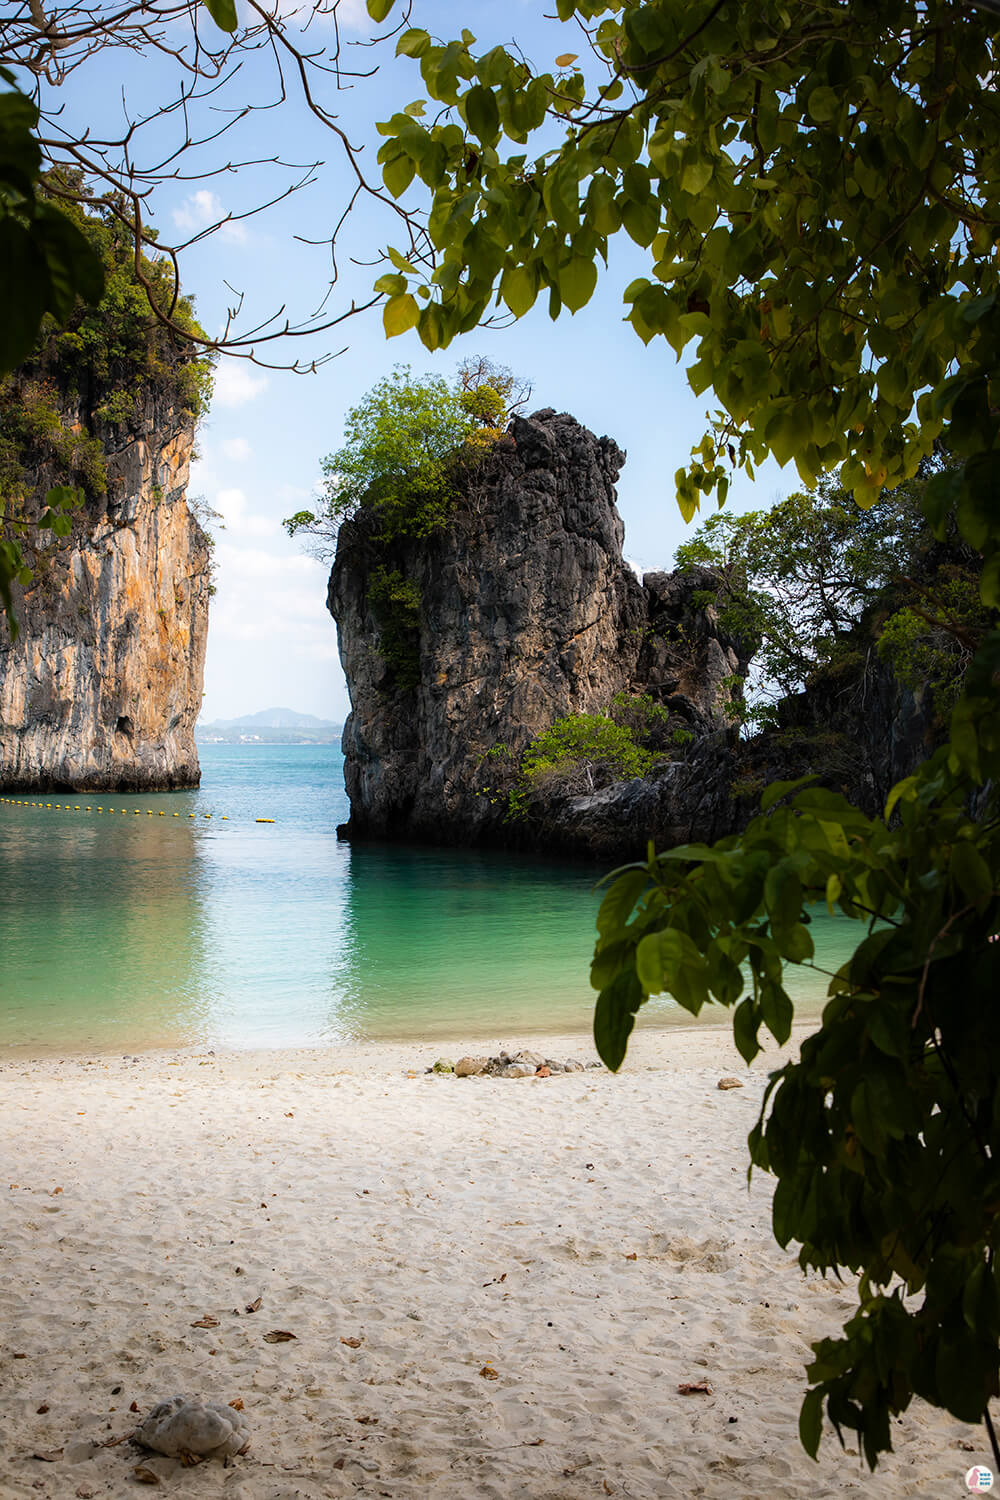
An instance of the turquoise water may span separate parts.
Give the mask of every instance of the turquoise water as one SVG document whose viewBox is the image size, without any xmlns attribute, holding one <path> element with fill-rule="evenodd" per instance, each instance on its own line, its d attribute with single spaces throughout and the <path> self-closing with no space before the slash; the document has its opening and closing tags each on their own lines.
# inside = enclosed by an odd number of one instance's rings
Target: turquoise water
<svg viewBox="0 0 1000 1500">
<path fill-rule="evenodd" d="M 337 746 L 203 746 L 203 787 L 195 793 L 106 797 L 48 794 L 49 808 L 0 804 L 0 1047 L 34 1050 L 136 1049 L 152 1045 L 299 1046 L 361 1040 L 472 1037 L 514 1042 L 533 1033 L 589 1031 L 594 997 L 587 980 L 600 871 L 565 864 L 474 853 L 340 844 L 334 830 L 348 813 Z M 851 937 L 851 924 L 816 923 L 818 950 L 827 966 L 841 961 Z M 646 1023 L 690 1019 L 662 1000 L 646 1008 Z M 801 974 L 798 998 L 815 1007 L 825 982 Z"/>
</svg>

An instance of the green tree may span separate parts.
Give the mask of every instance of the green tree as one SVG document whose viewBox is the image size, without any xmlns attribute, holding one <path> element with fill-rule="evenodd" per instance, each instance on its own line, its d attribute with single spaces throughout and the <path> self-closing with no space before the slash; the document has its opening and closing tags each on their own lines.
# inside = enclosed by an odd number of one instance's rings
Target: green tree
<svg viewBox="0 0 1000 1500">
<path fill-rule="evenodd" d="M 664 337 L 680 358 L 692 343 L 688 382 L 718 403 L 706 434 L 676 477 L 677 502 L 688 519 L 707 495 L 724 500 L 731 469 L 792 460 L 808 489 L 830 471 L 863 508 L 914 475 L 940 440 L 955 464 L 927 482 L 922 505 L 940 539 L 951 522 L 982 557 L 981 602 L 1000 606 L 1000 433 L 996 394 L 1000 378 L 1000 125 L 994 83 L 1000 14 L 946 0 L 737 4 L 720 0 L 556 0 L 557 14 L 589 53 L 584 71 L 571 51 L 537 74 L 515 48 L 475 53 L 472 34 L 441 43 L 416 27 L 401 30 L 396 51 L 418 60 L 426 94 L 439 105 L 424 124 L 419 106 L 385 123 L 380 158 L 387 187 L 399 197 L 417 175 L 429 190 L 430 267 L 389 251 L 400 281 L 385 311 L 390 333 L 414 326 L 428 348 L 443 346 L 500 304 L 519 317 L 544 293 L 552 316 L 588 303 L 612 236 L 622 231 L 649 253 L 649 270 L 624 291 L 629 322 L 644 341 Z M 945 748 L 891 794 L 883 819 L 868 819 L 832 793 L 777 784 L 742 837 L 670 851 L 616 874 L 602 906 L 594 965 L 596 1042 L 607 1063 L 619 1066 L 638 1007 L 663 990 L 695 1013 L 709 1000 L 730 1006 L 742 1055 L 755 1056 L 761 1026 L 787 1041 L 793 1011 L 782 981 L 785 963 L 810 963 L 809 905 L 823 899 L 867 929 L 851 959 L 832 980 L 822 1027 L 774 1077 L 750 1147 L 754 1164 L 777 1175 L 772 1218 L 780 1243 L 799 1242 L 802 1265 L 856 1273 L 860 1306 L 839 1337 L 817 1344 L 799 1430 L 815 1454 L 825 1412 L 838 1431 L 857 1430 L 870 1465 L 891 1445 L 890 1417 L 918 1394 L 969 1421 L 985 1419 L 1000 1467 L 988 1406 L 1000 1385 L 1000 1034 L 993 1021 L 1000 880 L 1000 633 L 991 631 L 970 667 Z M 396 0 L 367 0 L 377 21 L 390 16 Z"/>
<path fill-rule="evenodd" d="M 716 512 L 675 552 L 677 566 L 710 565 L 720 578 L 713 600 L 723 625 L 735 635 L 760 641 L 747 684 L 747 726 L 769 723 L 775 702 L 799 691 L 823 669 L 844 665 L 867 647 L 858 631 L 864 621 L 867 645 L 877 640 L 879 655 L 898 668 L 896 675 L 912 689 L 941 676 L 956 684 L 989 624 L 989 614 L 978 598 L 979 555 L 955 539 L 950 546 L 937 542 L 919 504 L 924 481 L 914 480 L 888 493 L 870 510 L 861 511 L 832 479 L 821 479 L 815 498 L 798 492 L 768 510 L 735 515 L 725 510 Z"/>
<path fill-rule="evenodd" d="M 283 521 L 290 535 L 303 533 L 311 539 L 316 555 L 326 559 L 334 554 L 340 523 L 364 508 L 374 519 L 380 538 L 425 537 L 445 524 L 457 500 L 462 479 L 502 435 L 511 401 L 523 387 L 507 369 L 482 360 L 465 362 L 453 384 L 438 376 L 412 377 L 408 366 L 400 366 L 378 383 L 346 414 L 343 445 L 321 462 L 326 484 L 322 511 L 301 511 Z"/>
</svg>

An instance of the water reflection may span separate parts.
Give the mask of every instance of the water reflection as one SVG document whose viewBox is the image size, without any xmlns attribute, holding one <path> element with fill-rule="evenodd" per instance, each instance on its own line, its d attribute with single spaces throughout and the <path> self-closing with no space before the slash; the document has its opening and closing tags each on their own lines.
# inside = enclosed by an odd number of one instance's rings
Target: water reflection
<svg viewBox="0 0 1000 1500">
<path fill-rule="evenodd" d="M 0 908 L 3 977 L 0 981 L 0 1045 L 111 1046 L 137 1036 L 161 1043 L 194 1041 L 204 1026 L 204 1002 L 200 982 L 204 961 L 204 912 L 196 878 L 197 842 L 194 830 L 144 812 L 135 818 L 135 803 L 119 797 L 88 814 L 59 808 L 4 808 Z"/>
<path fill-rule="evenodd" d="M 104 813 L 38 809 L 0 804 L 0 1046 L 131 1049 L 158 1044 L 293 1046 L 359 1039 L 465 1037 L 512 1042 L 543 1032 L 589 1032 L 594 996 L 587 983 L 597 906 L 596 869 L 489 854 L 338 844 L 334 828 L 346 815 L 339 751 L 333 747 L 206 747 L 201 792 L 104 799 Z M 821 908 L 813 925 L 819 963 L 835 969 L 859 937 L 853 923 L 831 921 Z M 826 977 L 791 968 L 786 982 L 800 1009 L 819 1010 Z M 641 1023 L 691 1022 L 670 1000 L 645 1006 Z"/>
<path fill-rule="evenodd" d="M 587 978 L 599 896 L 593 892 L 595 873 L 573 866 L 483 854 L 362 846 L 350 848 L 345 907 L 346 933 L 342 968 L 333 977 L 330 1026 L 349 1024 L 354 1033 L 371 1037 L 496 1036 L 509 1031 L 584 1030 L 589 1026 L 593 997 Z"/>
</svg>

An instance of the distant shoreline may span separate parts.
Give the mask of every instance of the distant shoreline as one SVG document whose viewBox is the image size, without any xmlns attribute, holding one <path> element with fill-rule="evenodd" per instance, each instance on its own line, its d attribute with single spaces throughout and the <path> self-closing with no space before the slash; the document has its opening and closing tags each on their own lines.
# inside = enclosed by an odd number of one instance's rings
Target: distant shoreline
<svg viewBox="0 0 1000 1500">
<path fill-rule="evenodd" d="M 276 730 L 260 734 L 244 731 L 214 732 L 207 734 L 194 733 L 196 745 L 201 746 L 212 744 L 262 746 L 285 745 L 339 746 L 341 738 L 339 732 L 326 734 L 319 732 L 313 734 L 295 730 L 283 731 Z"/>
</svg>

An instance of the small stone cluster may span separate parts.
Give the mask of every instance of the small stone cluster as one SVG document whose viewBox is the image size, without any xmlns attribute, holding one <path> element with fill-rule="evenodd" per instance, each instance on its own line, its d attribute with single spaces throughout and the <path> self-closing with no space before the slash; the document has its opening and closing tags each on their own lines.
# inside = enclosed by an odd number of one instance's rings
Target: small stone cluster
<svg viewBox="0 0 1000 1500">
<path fill-rule="evenodd" d="M 557 1073 L 583 1072 L 586 1068 L 600 1068 L 601 1064 L 595 1061 L 588 1064 L 576 1060 L 558 1061 L 529 1050 L 523 1050 L 513 1055 L 503 1051 L 492 1057 L 464 1056 L 454 1063 L 447 1059 L 439 1059 L 425 1071 L 429 1073 L 452 1074 L 458 1077 L 481 1076 L 519 1078 L 530 1076 L 547 1077 Z"/>
</svg>

